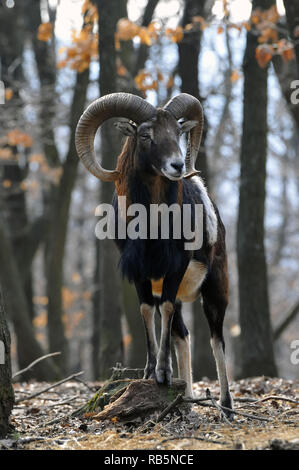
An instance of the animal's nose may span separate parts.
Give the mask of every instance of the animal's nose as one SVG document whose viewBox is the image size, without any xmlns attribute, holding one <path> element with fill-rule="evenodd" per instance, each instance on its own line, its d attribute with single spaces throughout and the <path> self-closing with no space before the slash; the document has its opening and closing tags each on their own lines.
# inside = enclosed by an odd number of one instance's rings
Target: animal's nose
<svg viewBox="0 0 299 470">
<path fill-rule="evenodd" d="M 175 163 L 171 163 L 171 165 L 177 172 L 181 173 L 184 166 L 184 163 L 180 162 L 173 162 Z"/>
</svg>

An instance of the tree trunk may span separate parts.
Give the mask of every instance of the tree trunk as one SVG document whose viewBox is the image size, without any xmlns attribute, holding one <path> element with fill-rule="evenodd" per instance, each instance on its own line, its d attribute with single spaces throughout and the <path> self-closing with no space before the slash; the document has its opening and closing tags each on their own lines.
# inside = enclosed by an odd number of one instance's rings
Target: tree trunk
<svg viewBox="0 0 299 470">
<path fill-rule="evenodd" d="M 49 347 L 51 351 L 60 351 L 62 354 L 57 358 L 56 362 L 59 366 L 62 372 L 66 372 L 68 363 L 68 352 L 67 341 L 65 335 L 63 321 L 62 293 L 63 281 L 63 265 L 69 215 L 72 193 L 76 180 L 79 160 L 77 156 L 75 145 L 75 131 L 77 123 L 84 110 L 89 79 L 89 68 L 81 73 L 77 73 L 76 81 L 70 115 L 70 138 L 67 156 L 63 167 L 63 171 L 53 209 L 52 223 L 50 228 L 48 249 L 47 252 L 47 293 L 49 301 L 48 306 L 48 323 Z"/>
<path fill-rule="evenodd" d="M 139 303 L 135 287 L 126 280 L 122 284 L 123 297 L 124 299 L 124 308 L 131 338 L 128 348 L 127 366 L 134 368 L 144 368 L 146 361 L 146 344 L 144 332 L 144 327 L 140 311 Z"/>
<path fill-rule="evenodd" d="M 7 434 L 9 430 L 9 424 L 10 414 L 14 404 L 14 393 L 12 385 L 11 376 L 10 344 L 10 335 L 5 315 L 1 287 L 0 288 L 0 438 L 4 438 Z"/>
<path fill-rule="evenodd" d="M 144 68 L 144 65 L 148 57 L 148 53 L 149 49 L 147 45 L 144 44 L 140 44 L 137 54 L 136 59 L 133 70 L 133 76 L 137 75 L 139 71 L 139 70 Z M 141 24 L 141 26 L 146 27 L 151 23 L 154 12 L 159 0 L 148 0 L 144 12 Z"/>
<path fill-rule="evenodd" d="M 144 367 L 146 360 L 146 351 L 144 331 L 144 327 L 140 313 L 140 308 L 138 298 L 135 287 L 126 280 L 122 280 L 122 291 L 124 303 L 124 309 L 130 336 L 127 354 L 125 358 L 125 364 L 130 367 Z M 149 52 L 149 47 L 144 44 L 140 44 L 137 51 L 132 41 L 121 41 L 120 57 L 122 62 L 130 72 L 132 78 L 136 75 L 139 69 L 143 69 Z M 148 0 L 143 13 L 141 24 L 143 26 L 148 26 L 152 20 L 153 14 L 159 0 Z M 136 89 L 132 89 L 131 83 L 127 82 L 127 88 L 122 81 L 121 90 L 129 93 L 140 94 L 140 90 Z M 127 17 L 127 2 L 123 2 L 121 14 L 123 17 Z"/>
<path fill-rule="evenodd" d="M 38 28 L 42 22 L 41 15 L 41 0 L 25 0 L 27 17 L 26 26 L 29 31 L 36 63 L 40 84 L 40 110 L 39 114 L 40 120 L 40 139 L 48 162 L 51 167 L 60 167 L 60 162 L 58 150 L 55 144 L 53 119 L 55 118 L 55 96 L 56 74 L 56 60 L 55 56 L 54 41 L 48 42 L 38 40 Z"/>
<path fill-rule="evenodd" d="M 241 150 L 241 164 L 237 242 L 239 285 L 240 324 L 241 328 L 241 373 L 242 377 L 261 375 L 276 376 L 277 371 L 274 359 L 272 330 L 271 325 L 268 292 L 267 269 L 264 242 L 264 221 L 266 170 L 267 140 L 267 81 L 268 69 L 259 67 L 254 54 L 258 45 L 256 36 L 250 30 L 247 34 L 247 41 L 243 64 L 244 78 L 244 94 L 243 127 Z M 253 8 L 269 9 L 275 2 L 271 0 L 253 0 Z"/>
<path fill-rule="evenodd" d="M 201 302 L 199 299 L 192 307 L 193 313 L 193 343 L 193 373 L 196 380 L 206 376 L 210 378 L 216 378 L 216 372 L 214 360 L 211 352 L 210 339 L 210 334 L 204 314 Z M 178 68 L 181 79 L 181 92 L 190 94 L 202 101 L 199 88 L 198 65 L 202 34 L 199 30 L 195 32 L 188 32 L 178 44 L 179 58 Z M 184 27 L 188 24 L 192 23 L 192 16 L 203 16 L 205 8 L 206 0 L 185 0 L 184 15 L 183 13 L 182 26 Z M 205 118 L 203 136 L 196 166 L 201 172 L 201 174 L 207 186 L 209 181 L 207 156 L 205 146 L 205 140 L 207 133 L 207 121 Z"/>
<path fill-rule="evenodd" d="M 17 160 L 14 164 L 4 165 L 2 177 L 10 181 L 12 186 L 4 192 L 3 204 L 6 216 L 5 222 L 9 228 L 7 236 L 10 247 L 10 253 L 2 251 L 6 264 L 1 265 L 1 274 L 5 279 L 6 283 L 14 282 L 18 284 L 18 294 L 24 303 L 24 308 L 16 307 L 11 313 L 17 337 L 18 347 L 18 356 L 19 364 L 27 365 L 35 353 L 39 352 L 43 354 L 39 345 L 34 338 L 34 332 L 31 324 L 34 314 L 32 298 L 32 289 L 31 268 L 34 254 L 40 241 L 41 227 L 39 219 L 30 224 L 27 216 L 26 199 L 26 193 L 19 189 L 20 182 L 27 176 L 27 166 L 22 167 Z M 16 126 L 15 121 L 24 123 L 23 103 L 19 93 L 19 87 L 24 81 L 22 68 L 25 30 L 24 26 L 25 10 L 24 2 L 18 1 L 11 9 L 4 5 L 0 4 L 0 39 L 1 73 L 6 86 L 12 88 L 14 92 L 13 98 L 5 108 L 1 122 L 3 132 L 11 130 L 12 126 Z M 15 270 L 18 280 L 5 278 L 10 269 Z M 29 332 L 26 342 L 26 348 L 22 344 L 24 340 L 24 332 L 23 325 Z M 54 377 L 54 373 L 49 366 L 49 377 Z M 40 376 L 47 377 L 46 371 L 40 371 Z M 10 283 L 11 293 L 16 289 Z M 16 311 L 18 311 L 21 318 L 17 318 Z M 17 153 L 17 148 L 13 147 L 13 152 Z"/>
<path fill-rule="evenodd" d="M 1 123 L 2 133 L 12 130 L 15 125 L 15 121 L 19 119 L 23 122 L 23 101 L 19 93 L 19 84 L 24 81 L 23 72 L 24 26 L 24 6 L 21 2 L 17 2 L 13 8 L 8 8 L 4 6 L 0 6 L 0 45 L 1 67 L 1 74 L 6 86 L 14 90 L 14 93 L 9 105 L 5 106 L 5 112 L 1 114 L 5 117 Z M 17 189 L 22 181 L 26 178 L 28 169 L 26 165 L 22 167 L 19 162 L 17 157 L 15 162 L 3 163 L 3 180 L 9 180 L 11 184 L 10 188 L 4 192 L 4 202 L 6 211 L 8 215 L 7 219 L 9 226 L 10 236 L 15 250 L 18 251 L 25 241 L 29 224 L 27 213 L 25 192 Z M 34 317 L 34 308 L 31 295 L 32 287 L 31 265 L 27 270 L 27 275 L 26 280 L 22 279 L 26 296 L 31 319 Z M 23 267 L 23 261 L 21 257 L 17 257 L 17 261 L 21 270 Z M 18 151 L 17 147 L 11 147 L 12 152 L 17 155 Z M 10 116 L 10 112 L 14 113 Z"/>
<path fill-rule="evenodd" d="M 34 330 L 29 316 L 27 303 L 15 258 L 14 258 L 12 246 L 5 229 L 4 223 L 0 219 L 0 263 L 1 269 L 0 273 L 2 286 L 9 315 L 13 324 L 17 339 L 17 349 L 20 369 L 24 368 L 39 357 L 43 356 L 44 352 L 34 336 Z M 34 375 L 30 371 L 23 376 L 27 379 L 33 376 L 38 380 L 54 380 L 58 378 L 58 372 L 50 358 L 37 364 L 34 370 Z"/>
<path fill-rule="evenodd" d="M 181 92 L 190 94 L 202 101 L 199 88 L 198 65 L 202 35 L 201 31 L 196 31 L 192 32 L 188 32 L 178 44 L 179 57 L 178 68 L 179 74 L 181 78 Z M 192 23 L 192 17 L 197 16 L 203 16 L 205 7 L 206 0 L 185 0 L 184 15 L 183 13 L 182 26 L 184 27 L 188 24 Z M 205 146 L 205 140 L 207 132 L 207 120 L 205 115 L 203 135 L 197 161 L 197 168 L 201 171 L 201 175 L 208 186 L 208 167 L 207 156 Z"/>
<path fill-rule="evenodd" d="M 290 35 L 292 40 L 294 44 L 294 48 L 296 57 L 297 69 L 297 80 L 299 77 L 299 38 L 298 34 L 299 28 L 299 4 L 298 0 L 284 0 L 284 4 Z"/>
<path fill-rule="evenodd" d="M 117 269 L 119 255 L 115 245 L 110 239 L 95 242 L 99 244 L 97 249 L 99 266 L 97 266 L 99 276 L 98 281 L 100 290 L 97 297 L 99 304 L 95 305 L 94 318 L 100 317 L 98 327 L 100 336 L 98 340 L 99 354 L 97 362 L 99 367 L 95 377 L 106 378 L 111 374 L 111 367 L 122 360 L 122 344 L 121 321 L 122 307 L 120 274 Z M 99 54 L 100 66 L 99 87 L 101 96 L 117 91 L 116 78 L 116 56 L 114 35 L 116 30 L 116 25 L 122 10 L 122 0 L 96 0 L 99 16 Z M 101 148 L 102 164 L 104 168 L 115 167 L 116 163 L 114 159 L 118 154 L 120 149 L 120 137 L 115 128 L 110 123 L 101 129 Z M 100 202 L 105 203 L 111 203 L 114 188 L 112 184 L 102 183 L 100 189 Z"/>
</svg>

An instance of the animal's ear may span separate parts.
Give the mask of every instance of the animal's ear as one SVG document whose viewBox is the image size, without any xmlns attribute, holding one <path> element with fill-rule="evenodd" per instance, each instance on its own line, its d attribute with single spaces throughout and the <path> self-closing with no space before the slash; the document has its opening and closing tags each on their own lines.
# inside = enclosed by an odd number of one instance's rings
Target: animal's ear
<svg viewBox="0 0 299 470">
<path fill-rule="evenodd" d="M 198 125 L 198 121 L 194 120 L 189 120 L 181 123 L 181 134 L 188 132 L 197 125 Z"/>
<path fill-rule="evenodd" d="M 131 137 L 136 135 L 137 128 L 135 124 L 128 121 L 116 121 L 118 122 L 114 123 L 115 127 L 122 133 L 127 136 L 131 136 Z"/>
</svg>

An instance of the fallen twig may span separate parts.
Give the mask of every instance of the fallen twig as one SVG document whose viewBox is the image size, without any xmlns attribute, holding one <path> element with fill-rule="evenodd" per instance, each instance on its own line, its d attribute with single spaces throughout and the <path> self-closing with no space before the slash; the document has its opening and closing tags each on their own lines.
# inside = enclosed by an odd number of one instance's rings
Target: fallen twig
<svg viewBox="0 0 299 470">
<path fill-rule="evenodd" d="M 83 384 L 87 389 L 94 393 L 95 392 L 98 390 L 98 387 L 90 387 L 86 382 L 81 379 L 77 377 L 73 378 L 78 382 Z"/>
<path fill-rule="evenodd" d="M 245 417 L 252 419 L 254 419 L 264 421 L 271 421 L 271 419 L 256 415 L 252 415 L 245 413 L 241 412 L 225 407 L 221 405 L 217 405 L 220 407 L 224 410 L 227 410 L 234 414 Z"/>
<path fill-rule="evenodd" d="M 252 403 L 256 403 L 263 402 L 270 400 L 278 400 L 290 402 L 295 404 L 299 405 L 299 401 L 291 398 L 286 397 L 274 396 L 269 396 L 262 398 L 261 398 Z"/>
<path fill-rule="evenodd" d="M 219 410 L 220 409 L 224 411 L 226 410 L 234 414 L 253 419 L 264 421 L 271 421 L 271 419 L 255 415 L 251 415 L 237 411 L 233 409 L 228 408 L 221 405 L 217 404 L 214 397 L 211 396 L 204 399 L 202 399 L 183 398 L 183 401 L 190 403 L 200 404 L 200 402 L 205 400 L 205 401 L 209 400 L 212 401 L 212 404 L 201 404 L 201 406 L 206 406 L 213 407 Z M 231 425 L 233 424 L 229 422 L 230 426 Z"/>
<path fill-rule="evenodd" d="M 61 416 L 46 422 L 46 423 L 43 424 L 43 427 L 50 425 L 55 424 L 64 419 L 66 419 L 72 417 L 73 412 L 71 412 L 69 413 Z"/>
<path fill-rule="evenodd" d="M 210 403 L 208 403 L 206 402 L 211 400 L 206 398 L 191 398 L 187 397 L 182 400 L 187 403 L 192 403 L 201 406 L 205 407 L 209 407 L 211 406 Z M 215 397 L 212 398 L 216 399 Z"/>
<path fill-rule="evenodd" d="M 166 415 L 174 408 L 180 403 L 183 401 L 183 398 L 181 394 L 178 394 L 174 401 L 167 406 L 161 413 L 158 417 L 156 422 L 158 423 L 163 420 Z"/>
<path fill-rule="evenodd" d="M 286 397 L 274 396 L 273 394 L 272 396 L 268 396 L 260 399 L 249 397 L 240 397 L 234 398 L 234 402 L 246 403 L 250 403 L 254 404 L 265 401 L 270 400 L 277 400 L 288 401 L 297 404 L 299 404 L 299 401 L 295 399 Z M 195 399 L 198 400 L 202 401 L 206 400 L 206 398 L 203 398 L 199 399 Z"/>
<path fill-rule="evenodd" d="M 54 388 L 64 383 L 73 379 L 78 376 L 83 374 L 84 372 L 85 371 L 81 371 L 66 378 L 58 382 L 54 383 L 54 384 L 39 391 L 31 395 L 20 398 L 14 402 L 17 404 L 25 400 L 28 400 L 40 395 L 45 392 L 49 391 L 49 390 Z"/>
<path fill-rule="evenodd" d="M 45 406 L 45 408 L 52 408 L 63 405 L 67 404 L 76 399 L 81 396 L 79 395 L 75 395 L 77 396 L 74 396 L 66 400 L 55 403 L 48 405 Z"/>
<path fill-rule="evenodd" d="M 227 417 L 224 410 L 224 406 L 223 408 L 220 404 L 219 406 L 218 404 L 214 398 L 214 396 L 213 398 L 210 391 L 207 387 L 206 391 L 206 395 L 207 399 L 210 399 L 213 405 L 219 410 L 222 417 L 224 418 L 225 422 L 231 426 L 232 426 L 232 424 Z M 230 410 L 228 407 L 227 410 Z"/>
<path fill-rule="evenodd" d="M 161 445 L 166 442 L 168 441 L 177 440 L 187 439 L 191 440 L 191 439 L 208 442 L 210 443 L 224 445 L 228 444 L 228 442 L 224 441 L 220 441 L 214 440 L 207 438 L 195 436 L 176 436 L 178 437 L 173 437 L 167 438 L 160 442 L 159 445 Z"/>
<path fill-rule="evenodd" d="M 15 442 L 19 445 L 20 444 L 25 444 L 30 443 L 36 441 L 43 441 L 49 438 L 46 437 L 38 436 L 35 437 L 33 436 L 31 437 L 27 437 L 19 439 Z"/>
<path fill-rule="evenodd" d="M 25 368 L 19 371 L 12 375 L 12 379 L 13 379 L 19 375 L 20 375 L 25 372 L 26 372 L 36 365 L 38 363 L 48 358 L 56 356 L 61 354 L 61 352 L 53 352 L 55 353 L 51 353 L 38 358 L 30 364 Z"/>
</svg>

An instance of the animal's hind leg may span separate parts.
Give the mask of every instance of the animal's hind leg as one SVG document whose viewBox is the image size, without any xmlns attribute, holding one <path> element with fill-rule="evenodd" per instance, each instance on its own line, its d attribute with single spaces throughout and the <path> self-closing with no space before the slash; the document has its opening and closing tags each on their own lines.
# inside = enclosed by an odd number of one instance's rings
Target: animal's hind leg
<svg viewBox="0 0 299 470">
<path fill-rule="evenodd" d="M 191 357 L 191 353 L 190 336 L 189 332 L 184 323 L 182 316 L 181 309 L 182 307 L 180 302 L 176 302 L 174 315 L 172 323 L 172 337 L 174 344 L 178 368 L 178 372 L 179 378 L 183 379 L 186 383 L 186 391 L 185 396 L 190 398 L 193 396 L 192 387 L 192 378 Z"/>
<path fill-rule="evenodd" d="M 222 406 L 232 409 L 233 407 L 233 402 L 230 394 L 226 368 L 225 353 L 225 345 L 223 335 L 223 324 L 225 312 L 227 305 L 227 282 L 222 271 L 214 272 L 212 271 L 202 286 L 203 308 L 209 324 L 211 335 L 211 344 L 216 363 L 218 378 L 220 385 L 220 402 Z M 226 411 L 227 416 L 232 417 L 232 413 Z"/>
<path fill-rule="evenodd" d="M 144 379 L 152 378 L 156 378 L 155 373 L 156 359 L 158 348 L 155 331 L 155 308 L 154 299 L 152 294 L 152 290 L 150 281 L 146 281 L 142 283 L 135 283 L 136 288 L 140 302 L 140 311 L 143 319 L 145 330 L 147 345 L 147 360 L 144 372 Z"/>
</svg>

